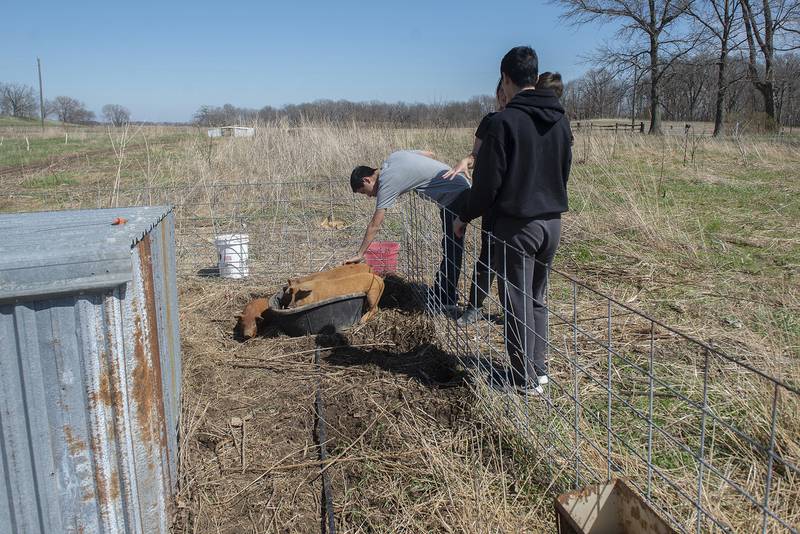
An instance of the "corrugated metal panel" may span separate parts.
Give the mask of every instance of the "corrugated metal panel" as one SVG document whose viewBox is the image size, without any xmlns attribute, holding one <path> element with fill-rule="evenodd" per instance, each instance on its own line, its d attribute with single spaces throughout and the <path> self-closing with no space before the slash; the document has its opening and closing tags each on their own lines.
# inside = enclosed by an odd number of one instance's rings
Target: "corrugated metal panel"
<svg viewBox="0 0 800 534">
<path fill-rule="evenodd" d="M 167 211 L 162 207 L 131 208 L 10 214 L 0 215 L 0 299 L 4 299 L 112 287 L 131 280 L 130 247 L 155 226 Z M 116 218 L 126 219 L 126 224 L 112 224 Z"/>
<path fill-rule="evenodd" d="M 20 299 L 0 303 L 0 523 L 0 531 L 27 533 L 74 532 L 167 532 L 172 497 L 177 481 L 177 433 L 180 391 L 180 355 L 175 277 L 174 218 L 167 208 L 129 211 L 132 219 L 144 212 L 150 221 L 138 220 L 127 239 L 129 281 L 111 288 L 85 292 Z M 61 218 L 46 213 L 44 218 L 59 224 L 66 220 L 82 221 L 78 211 Z M 107 213 L 86 212 L 88 220 L 104 220 L 122 210 L 101 210 Z M 58 254 L 42 255 L 57 263 Z M 9 240 L 0 235 L 0 246 L 6 246 Z M 118 237 L 113 238 L 108 246 L 117 247 Z"/>
<path fill-rule="evenodd" d="M 179 325 L 178 320 L 178 299 L 176 273 L 175 237 L 174 214 L 170 213 L 165 224 L 160 224 L 157 230 L 149 234 L 153 282 L 161 358 L 162 390 L 164 394 L 164 412 L 168 429 L 172 429 L 167 435 L 170 464 L 170 473 L 171 487 L 173 491 L 177 488 L 178 479 L 177 468 L 177 455 L 178 449 L 177 434 L 180 418 L 181 371 Z"/>
</svg>

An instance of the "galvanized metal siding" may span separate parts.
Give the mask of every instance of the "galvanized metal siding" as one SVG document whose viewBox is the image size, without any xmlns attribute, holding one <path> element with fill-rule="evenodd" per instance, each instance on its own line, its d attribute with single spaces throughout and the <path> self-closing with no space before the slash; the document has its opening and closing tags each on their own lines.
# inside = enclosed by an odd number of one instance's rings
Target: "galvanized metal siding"
<svg viewBox="0 0 800 534">
<path fill-rule="evenodd" d="M 112 310 L 119 305 L 118 292 L 102 293 L 0 306 L 0 385 L 2 389 L 0 415 L 2 459 L 5 483 L 0 488 L 0 500 L 6 503 L 11 532 L 121 532 L 127 529 L 120 494 L 119 474 L 126 470 L 123 450 L 118 458 L 116 443 L 121 436 L 114 423 L 119 408 L 109 403 L 113 384 L 107 359 L 113 352 L 107 344 L 116 338 L 119 315 Z"/>
<path fill-rule="evenodd" d="M 154 232 L 149 233 L 146 237 L 150 242 L 150 246 L 154 294 L 157 316 L 162 378 L 162 390 L 164 394 L 164 415 L 167 427 L 167 443 L 170 461 L 169 465 L 170 483 L 172 491 L 177 490 L 178 476 L 177 470 L 178 440 L 178 432 L 180 421 L 181 372 L 178 296 L 176 274 L 176 265 L 174 213 L 169 213 Z"/>
<path fill-rule="evenodd" d="M 180 409 L 180 358 L 174 240 L 174 217 L 169 213 L 130 250 L 131 282 L 104 290 L 0 303 L 0 532 L 40 533 L 63 532 L 99 533 L 114 532 L 137 533 L 166 532 L 169 526 L 171 499 L 177 484 L 177 432 Z"/>
<path fill-rule="evenodd" d="M 24 296 L 51 296 L 55 293 L 66 293 L 112 287 L 130 281 L 130 248 L 157 225 L 171 209 L 166 207 L 129 208 L 11 214 L 0 214 L 0 299 L 18 298 Z M 117 218 L 126 219 L 126 224 L 111 224 Z"/>
</svg>

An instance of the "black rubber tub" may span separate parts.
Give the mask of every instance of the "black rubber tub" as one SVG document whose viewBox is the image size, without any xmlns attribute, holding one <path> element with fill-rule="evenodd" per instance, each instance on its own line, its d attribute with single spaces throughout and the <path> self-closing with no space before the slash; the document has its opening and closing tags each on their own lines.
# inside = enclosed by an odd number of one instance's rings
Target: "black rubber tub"
<svg viewBox="0 0 800 534">
<path fill-rule="evenodd" d="M 283 295 L 283 291 L 280 291 L 270 298 L 270 311 L 272 320 L 282 331 L 291 336 L 301 336 L 342 330 L 353 325 L 361 318 L 366 297 L 363 293 L 359 293 L 340 296 L 315 303 L 291 309 L 281 309 L 279 301 Z"/>
</svg>

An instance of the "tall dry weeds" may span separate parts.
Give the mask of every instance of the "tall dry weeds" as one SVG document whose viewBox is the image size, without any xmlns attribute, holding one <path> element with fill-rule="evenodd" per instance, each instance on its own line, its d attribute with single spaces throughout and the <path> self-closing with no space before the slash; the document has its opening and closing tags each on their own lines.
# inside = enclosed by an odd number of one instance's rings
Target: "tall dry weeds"
<svg viewBox="0 0 800 534">
<path fill-rule="evenodd" d="M 796 141 L 749 138 L 702 139 L 685 163 L 683 137 L 578 132 L 575 139 L 573 172 L 570 181 L 571 210 L 565 217 L 564 240 L 556 261 L 556 267 L 725 351 L 755 367 L 795 385 L 800 383 L 800 307 L 798 214 L 800 154 Z M 475 531 L 510 531 L 538 515 L 549 515 L 549 477 L 569 470 L 564 464 L 545 465 L 529 451 L 541 451 L 542 441 L 518 432 L 501 401 L 502 409 L 473 412 L 463 428 L 422 432 L 414 409 L 384 425 L 383 442 L 359 442 L 350 452 L 373 467 L 372 487 L 346 487 L 341 508 L 354 532 L 376 524 L 357 520 L 358 509 L 376 514 L 390 505 L 409 512 L 403 516 L 384 514 L 385 531 L 410 530 Z M 396 149 L 417 148 L 432 150 L 445 162 L 457 162 L 470 148 L 472 131 L 364 128 L 353 125 L 273 123 L 260 126 L 254 139 L 213 139 L 196 135 L 171 151 L 146 152 L 147 162 L 130 154 L 120 169 L 119 203 L 141 202 L 142 186 L 175 188 L 172 197 L 157 194 L 156 199 L 200 203 L 211 197 L 211 187 L 220 184 L 318 181 L 329 187 L 336 199 L 352 199 L 345 179 L 355 164 L 378 165 L 385 155 Z M 221 394 L 210 387 L 194 390 L 196 402 L 186 403 L 183 438 L 191 440 L 204 430 L 218 437 L 224 448 L 197 442 L 182 451 L 187 489 L 200 495 L 188 513 L 206 516 L 212 529 L 214 507 L 224 500 L 225 487 L 219 484 L 219 465 L 208 455 L 221 451 L 232 466 L 236 453 L 225 418 L 207 421 L 209 407 Z M 182 330 L 189 370 L 199 371 L 201 358 L 228 358 L 239 349 L 220 326 L 239 304 L 224 300 L 248 296 L 226 292 L 220 305 L 214 288 L 207 288 L 182 301 Z M 743 426 L 762 442 L 770 439 L 771 387 L 730 365 L 718 365 L 709 393 L 719 416 Z M 745 482 L 744 488 L 757 495 L 766 475 L 765 458 L 738 434 L 718 426 L 712 430 L 714 459 L 726 475 Z M 796 398 L 781 397 L 776 443 L 781 455 L 797 466 L 800 456 Z M 698 358 L 678 358 L 667 348 L 663 353 L 663 371 L 680 391 L 694 398 L 702 391 Z M 798 482 L 789 471 L 777 486 L 773 508 L 790 521 L 800 522 Z M 713 491 L 705 496 L 704 506 L 733 525 L 749 519 L 747 507 L 732 507 L 723 483 L 712 477 L 709 482 L 723 495 L 715 501 Z M 670 473 L 688 492 L 695 479 L 694 465 L 679 455 L 669 455 Z M 695 423 L 665 404 L 666 427 L 692 441 Z M 225 220 L 246 202 L 233 196 L 229 208 L 220 204 L 183 228 L 185 232 L 209 219 Z M 642 476 L 645 463 L 618 447 L 613 460 L 634 476 Z M 622 325 L 614 331 L 615 340 L 634 348 L 641 342 L 634 324 Z M 85 206 L 90 201 L 78 191 L 58 191 L 59 207 Z M 681 517 L 690 517 L 683 500 L 663 487 L 656 489 Z M 266 518 L 270 525 L 294 519 L 291 499 L 282 502 L 285 507 Z M 568 445 L 571 434 L 551 421 L 549 426 L 535 428 Z M 580 394 L 590 402 L 603 403 L 603 390 L 584 383 Z M 118 167 L 114 165 L 106 173 L 112 180 L 95 196 L 106 200 Z M 392 454 L 417 453 L 412 462 L 381 454 L 393 442 Z M 586 426 L 586 435 L 604 441 L 602 424 Z M 605 458 L 588 453 L 584 460 L 603 471 Z M 310 222 L 309 216 L 271 221 L 288 225 Z M 304 370 L 308 364 L 292 361 L 281 369 Z M 302 196 L 302 187 L 280 189 L 284 195 Z M 368 216 L 369 203 L 357 204 Z M 355 228 L 364 220 L 348 220 Z M 241 479 L 237 492 L 249 483 Z M 214 361 L 215 373 L 224 365 Z"/>
</svg>

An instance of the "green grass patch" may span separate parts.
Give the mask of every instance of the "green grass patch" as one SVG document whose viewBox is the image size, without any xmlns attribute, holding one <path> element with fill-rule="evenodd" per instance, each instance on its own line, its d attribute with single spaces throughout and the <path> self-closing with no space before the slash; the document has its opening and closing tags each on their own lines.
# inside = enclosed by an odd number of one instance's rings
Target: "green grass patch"
<svg viewBox="0 0 800 534">
<path fill-rule="evenodd" d="M 12 167 L 30 165 L 51 160 L 57 157 L 82 152 L 89 150 L 111 148 L 108 138 L 99 134 L 82 134 L 78 136 L 68 136 L 65 143 L 65 137 L 53 138 L 39 138 L 35 137 L 21 138 L 6 138 L 0 146 L 0 167 Z"/>
<path fill-rule="evenodd" d="M 40 119 L 23 118 L 6 116 L 0 116 L 0 127 L 9 127 L 22 126 L 35 127 L 41 125 Z M 45 126 L 61 126 L 63 123 L 57 121 L 45 120 L 44 122 Z"/>
<path fill-rule="evenodd" d="M 25 187 L 37 189 L 46 189 L 68 185 L 75 185 L 79 183 L 73 176 L 72 173 L 55 173 L 47 175 L 29 179 L 24 182 Z"/>
</svg>

